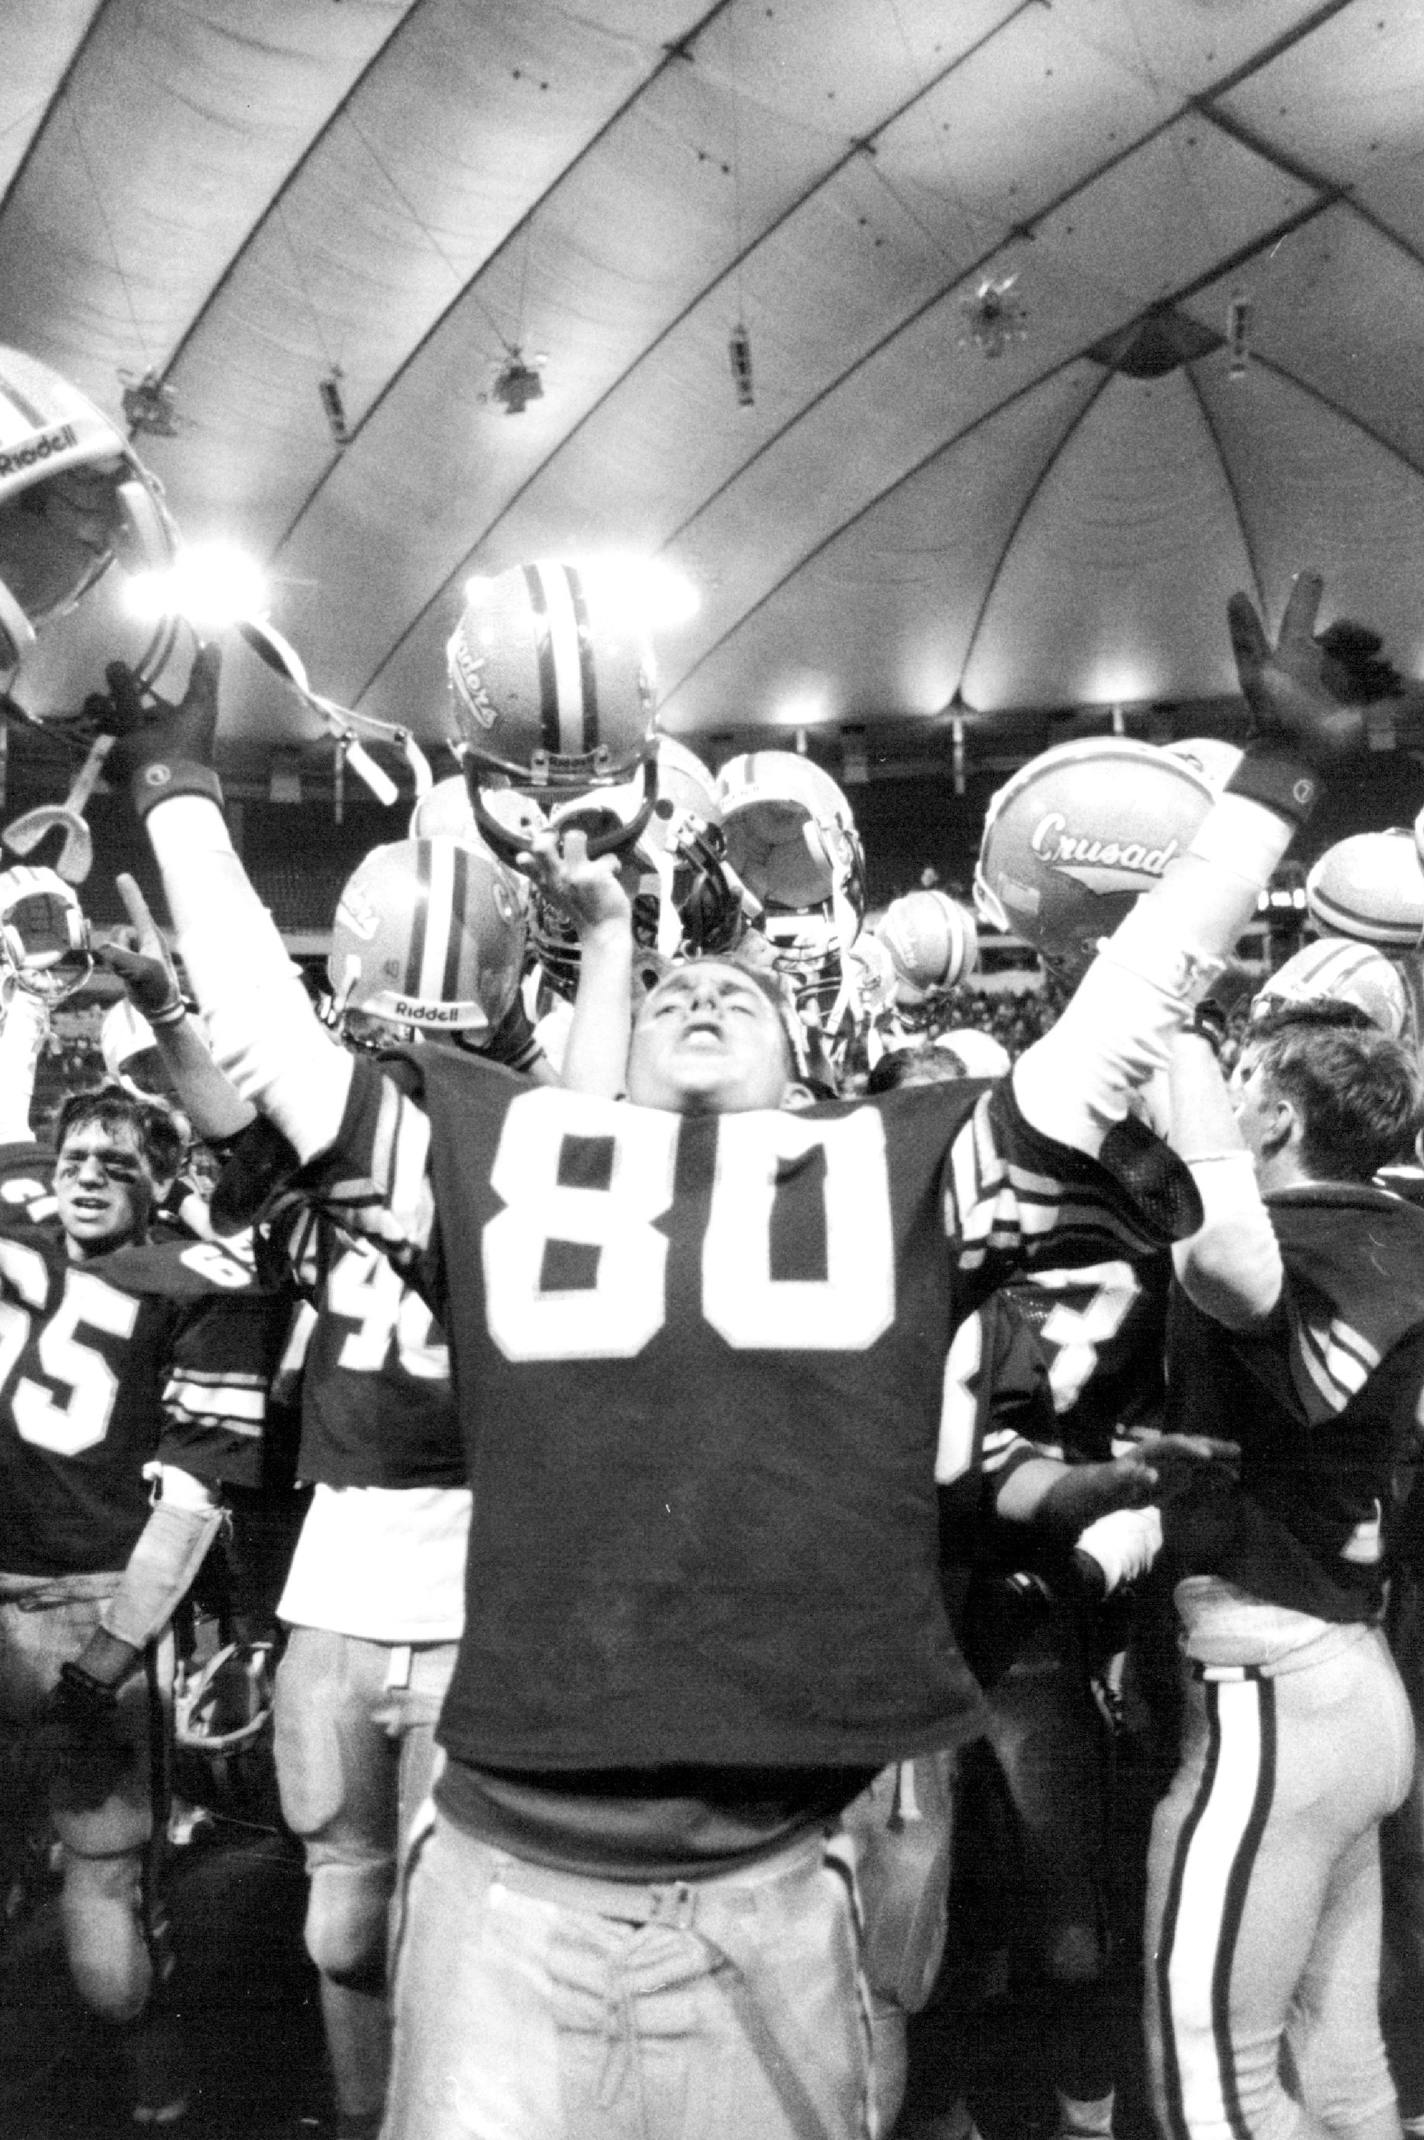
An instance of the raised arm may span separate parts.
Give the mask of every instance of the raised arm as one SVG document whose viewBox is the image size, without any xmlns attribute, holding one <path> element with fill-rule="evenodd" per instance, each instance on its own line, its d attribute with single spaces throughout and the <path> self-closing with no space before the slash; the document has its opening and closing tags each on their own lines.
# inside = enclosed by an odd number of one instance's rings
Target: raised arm
<svg viewBox="0 0 1424 2140">
<path fill-rule="evenodd" d="M 244 872 L 222 816 L 220 787 L 213 764 L 220 658 L 214 645 L 200 649 L 184 701 L 153 714 L 142 705 L 131 674 L 117 664 L 108 672 L 119 739 L 109 759 L 114 773 L 127 776 L 131 799 L 148 832 L 189 979 L 208 1021 L 213 1058 L 243 1099 L 275 1120 L 303 1160 L 329 1147 L 339 1131 L 351 1082 L 351 1060 L 322 1028 L 273 922 Z"/>
<path fill-rule="evenodd" d="M 1336 702 L 1326 683 L 1326 656 L 1313 635 L 1322 582 L 1304 573 L 1293 584 L 1278 638 L 1272 645 L 1247 597 L 1234 596 L 1227 613 L 1238 671 L 1253 731 L 1240 764 L 1190 844 L 1108 939 L 1056 1025 L 1019 1060 L 1012 1078 L 1024 1117 L 1057 1140 L 1095 1155 L 1152 1076 L 1166 1070 L 1169 1040 L 1219 972 L 1297 830 L 1310 814 L 1320 787 L 1320 768 L 1353 744 L 1361 728 L 1360 711 Z"/>
</svg>

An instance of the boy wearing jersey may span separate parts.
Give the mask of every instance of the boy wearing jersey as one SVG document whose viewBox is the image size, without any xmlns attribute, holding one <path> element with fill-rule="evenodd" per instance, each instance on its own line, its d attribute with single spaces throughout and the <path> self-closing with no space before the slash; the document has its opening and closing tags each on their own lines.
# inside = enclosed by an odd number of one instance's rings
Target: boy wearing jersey
<svg viewBox="0 0 1424 2140">
<path fill-rule="evenodd" d="M 272 1335 L 269 1308 L 246 1272 L 205 1244 L 149 1239 L 150 1216 L 178 1168 L 179 1142 L 166 1112 L 111 1088 L 67 1101 L 57 1122 L 57 1156 L 18 1140 L 0 1148 L 0 1733 L 12 1780 L 5 1811 L 15 1834 L 35 1818 L 35 1753 L 43 1752 L 63 1872 L 61 1914 L 69 1968 L 86 2007 L 113 2024 L 138 2023 L 155 1982 L 150 1852 L 162 1829 L 162 1743 L 171 1688 L 170 1617 L 201 1562 L 219 1521 L 219 1482 L 256 1483 Z M 119 2039 L 140 2080 L 155 2043 L 141 2028 Z M 149 2074 L 168 2114 L 182 2107 L 168 2080 Z"/>
<path fill-rule="evenodd" d="M 1169 1420 L 1231 1429 L 1243 1446 L 1239 1480 L 1191 1489 L 1164 1512 L 1164 1550 L 1193 1677 L 1180 1770 L 1155 1815 L 1148 1872 L 1147 2001 L 1149 2063 L 1158 2117 L 1170 2140 L 1347 2132 L 1358 2140 L 1390 2140 L 1400 2127 L 1379 2027 L 1380 1885 L 1378 1823 L 1404 1799 L 1414 1760 L 1410 1708 L 1382 1632 L 1382 1520 L 1396 1463 L 1424 1390 L 1424 1215 L 1372 1182 L 1377 1170 L 1410 1151 L 1419 1122 L 1419 1073 L 1399 1045 L 1378 1031 L 1341 1029 L 1303 1008 L 1270 1016 L 1251 1031 L 1228 1096 L 1207 1037 L 1180 1035 L 1173 1065 L 1174 1139 L 1200 1179 L 1213 1178 L 1214 1222 L 1180 1249 L 1169 1342 Z M 1295 2077 L 1288 2091 L 1281 2062 L 1287 2044 Z"/>
<path fill-rule="evenodd" d="M 1242 766 L 1184 858 L 1119 930 L 1066 1015 L 999 1089 L 921 1088 L 789 1114 L 790 1048 L 776 1009 L 750 973 L 717 959 L 674 970 L 642 1000 L 627 1053 L 627 1105 L 591 1093 L 524 1089 L 495 1069 L 422 1050 L 404 1079 L 340 1055 L 317 1026 L 225 835 L 210 761 L 216 667 L 204 663 L 184 707 L 128 728 L 121 747 L 220 1062 L 295 1145 L 329 1209 L 378 1240 L 424 1291 L 447 1333 L 474 1494 L 464 1634 L 439 1733 L 447 1755 L 435 1824 L 414 1865 L 398 1977 L 395 2057 L 385 2131 L 395 2140 L 681 2132 L 851 2136 L 865 2130 L 867 2079 L 853 1900 L 833 1833 L 839 1812 L 881 1767 L 943 1743 L 958 1684 L 939 1583 L 934 1467 L 944 1361 L 954 1326 L 1014 1270 L 1037 1259 L 1141 1254 L 1198 1221 L 1161 1146 L 1128 1118 L 1128 1100 L 1248 915 L 1317 785 L 1285 731 L 1314 748 L 1322 724 L 1309 638 L 1319 584 L 1298 589 L 1277 649 L 1238 629 L 1238 646 L 1273 739 Z M 628 915 L 583 932 L 582 968 L 631 969 Z"/>
</svg>

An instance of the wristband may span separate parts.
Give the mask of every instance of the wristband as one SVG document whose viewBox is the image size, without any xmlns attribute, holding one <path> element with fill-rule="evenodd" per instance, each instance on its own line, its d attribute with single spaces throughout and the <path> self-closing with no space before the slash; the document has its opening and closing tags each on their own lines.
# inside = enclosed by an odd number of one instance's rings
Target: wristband
<svg viewBox="0 0 1424 2140">
<path fill-rule="evenodd" d="M 59 1678 L 62 1687 L 86 1709 L 96 1716 L 112 1716 L 117 1710 L 118 1691 L 116 1686 L 93 1677 L 76 1661 L 68 1661 L 60 1667 Z"/>
<path fill-rule="evenodd" d="M 202 796 L 222 808 L 223 794 L 218 776 L 214 768 L 181 757 L 167 758 L 159 756 L 149 759 L 134 768 L 129 781 L 130 798 L 136 814 L 142 819 L 158 804 L 178 796 Z"/>
<path fill-rule="evenodd" d="M 1304 758 L 1292 751 L 1286 739 L 1263 738 L 1256 742 L 1249 742 L 1223 791 L 1261 805 L 1297 828 L 1304 825 L 1311 816 L 1320 792 L 1321 780 Z"/>
</svg>

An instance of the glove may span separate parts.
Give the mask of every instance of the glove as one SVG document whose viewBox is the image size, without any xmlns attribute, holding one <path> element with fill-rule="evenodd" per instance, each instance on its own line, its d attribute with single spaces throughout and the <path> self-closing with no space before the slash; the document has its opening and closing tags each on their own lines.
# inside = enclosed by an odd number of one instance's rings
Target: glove
<svg viewBox="0 0 1424 2140">
<path fill-rule="evenodd" d="M 187 1014 L 173 959 L 134 878 L 121 873 L 115 881 L 130 918 L 130 926 L 113 934 L 107 945 L 99 947 L 99 960 L 119 977 L 130 1001 L 153 1028 L 178 1024 Z"/>
<path fill-rule="evenodd" d="M 198 647 L 183 700 L 177 705 L 155 697 L 146 705 L 134 673 L 122 663 L 109 663 L 105 673 L 110 695 L 89 700 L 85 706 L 102 731 L 117 737 L 106 766 L 111 778 L 127 782 L 131 803 L 140 819 L 155 805 L 175 795 L 203 795 L 221 805 L 222 793 L 214 762 L 221 652 L 214 642 Z"/>
<path fill-rule="evenodd" d="M 1313 633 L 1323 585 L 1318 574 L 1306 572 L 1295 577 L 1274 647 L 1248 595 L 1238 592 L 1228 602 L 1228 625 L 1239 680 L 1251 717 L 1247 748 L 1226 789 L 1266 806 L 1296 825 L 1306 821 L 1318 796 L 1321 771 L 1360 742 L 1364 724 L 1361 706 L 1347 701 L 1349 671 Z"/>
<path fill-rule="evenodd" d="M 94 1678 L 74 1662 L 64 1664 L 37 1731 L 37 1746 L 50 1772 L 52 1803 L 57 1811 L 93 1811 L 115 1792 L 134 1764 L 135 1749 L 119 1732 L 117 1689 Z"/>
</svg>

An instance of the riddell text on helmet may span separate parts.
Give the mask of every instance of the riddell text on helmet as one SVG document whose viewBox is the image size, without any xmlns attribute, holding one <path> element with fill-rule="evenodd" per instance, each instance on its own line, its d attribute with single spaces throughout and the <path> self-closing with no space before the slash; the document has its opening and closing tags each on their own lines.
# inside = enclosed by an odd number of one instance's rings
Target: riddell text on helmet
<svg viewBox="0 0 1424 2140">
<path fill-rule="evenodd" d="M 72 448 L 78 444 L 77 435 L 72 425 L 66 425 L 56 431 L 45 433 L 21 448 L 0 454 L 0 480 Z"/>
<path fill-rule="evenodd" d="M 1040 820 L 1031 837 L 1030 846 L 1033 852 L 1050 863 L 1087 864 L 1159 876 L 1179 851 L 1180 843 L 1175 837 L 1159 848 L 1149 848 L 1139 841 L 1107 840 L 1068 832 L 1066 818 L 1060 813 L 1049 813 Z"/>
<path fill-rule="evenodd" d="M 457 1004 L 441 1005 L 403 999 L 396 999 L 391 1015 L 396 1020 L 412 1024 L 433 1025 L 455 1025 L 460 1019 L 466 1007 Z"/>
</svg>

